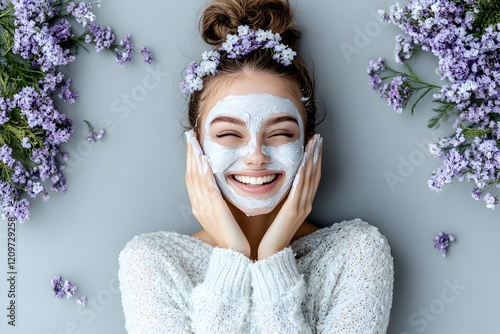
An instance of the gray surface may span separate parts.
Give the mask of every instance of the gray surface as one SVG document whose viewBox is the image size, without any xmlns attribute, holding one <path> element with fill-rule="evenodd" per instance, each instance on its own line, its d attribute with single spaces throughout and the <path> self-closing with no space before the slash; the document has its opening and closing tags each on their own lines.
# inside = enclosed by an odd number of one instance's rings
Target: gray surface
<svg viewBox="0 0 500 334">
<path fill-rule="evenodd" d="M 102 7 L 97 13 L 99 23 L 112 25 L 119 36 L 130 31 L 138 46 L 149 44 L 156 57 L 156 65 L 149 68 L 138 60 L 125 68 L 117 67 L 109 54 L 82 54 L 68 70 L 81 97 L 77 104 L 64 108 L 76 122 L 76 132 L 67 148 L 73 155 L 67 176 L 70 189 L 63 195 L 53 194 L 49 202 L 33 204 L 30 220 L 18 228 L 17 326 L 13 328 L 6 325 L 6 279 L 0 281 L 2 311 L 0 333 L 92 333 L 126 333 L 116 277 L 118 254 L 128 240 L 140 233 L 161 230 L 173 230 L 189 234 L 200 228 L 189 213 L 189 203 L 184 185 L 185 147 L 181 138 L 184 101 L 177 88 L 181 70 L 192 59 L 197 59 L 205 48 L 198 37 L 196 26 L 203 0 L 187 1 L 173 2 L 159 1 L 103 0 Z M 422 151 L 418 143 L 432 138 L 433 132 L 426 128 L 427 119 L 431 116 L 430 103 L 425 101 L 415 116 L 394 114 L 367 84 L 366 68 L 369 57 L 384 56 L 392 60 L 393 39 L 399 30 L 392 26 L 382 26 L 376 18 L 376 9 L 388 7 L 390 2 L 361 0 L 353 1 L 298 0 L 297 20 L 306 30 L 302 44 L 304 56 L 315 63 L 319 96 L 328 110 L 327 118 L 318 130 L 324 137 L 324 173 L 312 217 L 317 224 L 327 226 L 337 221 L 359 217 L 378 227 L 389 240 L 395 261 L 396 279 L 390 333 L 495 333 L 498 329 L 496 316 L 499 287 L 497 280 L 500 273 L 495 256 L 500 250 L 498 212 L 487 209 L 469 196 L 471 184 L 454 184 L 438 194 L 428 190 L 426 182 L 431 172 L 440 162 Z M 72 280 L 92 302 L 80 311 L 73 300 L 57 300 L 51 294 L 49 280 L 56 274 Z M 85 128 L 82 119 L 112 124 L 101 145 L 90 146 L 85 143 Z M 458 238 L 445 259 L 433 248 L 432 239 L 441 230 L 454 233 Z M 434 80 L 435 58 L 420 57 L 416 66 Z M 385 172 L 400 173 L 403 179 L 391 189 L 384 176 Z M 2 224 L 0 246 L 5 249 L 6 226 Z M 341 46 L 355 48 L 349 58 L 342 53 Z M 5 269 L 6 255 L 3 249 L 0 253 L 0 267 Z M 403 160 L 414 162 L 407 170 L 400 166 Z M 367 29 L 368 33 L 363 39 L 359 32 Z"/>
</svg>

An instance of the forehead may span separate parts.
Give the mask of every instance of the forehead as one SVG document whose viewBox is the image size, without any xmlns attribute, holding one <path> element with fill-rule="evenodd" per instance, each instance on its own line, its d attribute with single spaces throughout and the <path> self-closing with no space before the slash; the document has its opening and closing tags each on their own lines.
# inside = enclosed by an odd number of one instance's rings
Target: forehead
<svg viewBox="0 0 500 334">
<path fill-rule="evenodd" d="M 261 122 L 266 119 L 275 115 L 287 114 L 291 116 L 301 123 L 300 115 L 295 105 L 291 100 L 268 94 L 250 94 L 246 95 L 231 95 L 218 102 L 212 110 L 208 113 L 205 125 L 206 129 L 210 126 L 213 120 L 219 117 L 226 116 L 242 119 L 247 124 L 255 122 Z"/>
<path fill-rule="evenodd" d="M 218 102 L 222 101 L 225 97 L 233 95 L 238 96 L 253 94 L 268 94 L 272 95 L 293 101 L 296 107 L 299 111 L 303 122 L 305 121 L 305 117 L 303 104 L 301 100 L 302 95 L 298 85 L 290 80 L 277 75 L 261 71 L 256 71 L 244 70 L 236 76 L 227 75 L 218 77 L 208 81 L 204 87 L 204 91 L 200 103 L 198 125 L 203 125 L 209 113 L 215 106 Z M 204 125 L 200 127 L 204 130 Z"/>
</svg>

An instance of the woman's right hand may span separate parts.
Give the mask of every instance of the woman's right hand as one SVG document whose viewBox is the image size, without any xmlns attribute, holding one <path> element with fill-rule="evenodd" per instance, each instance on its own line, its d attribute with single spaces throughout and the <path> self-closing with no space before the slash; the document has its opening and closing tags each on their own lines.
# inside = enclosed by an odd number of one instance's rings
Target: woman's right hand
<svg viewBox="0 0 500 334">
<path fill-rule="evenodd" d="M 249 243 L 222 196 L 220 191 L 217 185 L 207 156 L 203 155 L 200 145 L 193 130 L 186 131 L 187 151 L 187 159 L 185 180 L 189 198 L 191 203 L 193 214 L 205 230 L 220 248 L 228 248 L 240 252 L 249 258 L 251 252 Z"/>
</svg>

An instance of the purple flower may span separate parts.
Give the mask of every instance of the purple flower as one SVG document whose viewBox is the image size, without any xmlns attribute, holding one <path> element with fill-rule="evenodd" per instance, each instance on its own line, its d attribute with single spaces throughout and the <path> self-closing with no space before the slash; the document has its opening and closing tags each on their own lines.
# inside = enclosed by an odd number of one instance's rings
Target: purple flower
<svg viewBox="0 0 500 334">
<path fill-rule="evenodd" d="M 76 98 L 78 97 L 78 93 L 70 91 L 70 87 L 71 83 L 71 79 L 67 79 L 61 87 L 61 90 L 58 96 L 62 101 L 66 102 L 71 104 L 76 102 Z"/>
<path fill-rule="evenodd" d="M 86 139 L 87 142 L 92 143 L 96 143 L 97 140 L 101 139 L 104 134 L 105 134 L 105 130 L 103 129 L 96 131 L 95 130 L 92 124 L 88 121 L 84 120 L 84 121 L 87 125 L 89 130 L 89 134 L 87 138 Z"/>
<path fill-rule="evenodd" d="M 4 144 L 0 149 L 0 161 L 5 165 L 10 168 L 12 168 L 14 165 L 16 161 L 11 155 L 12 153 L 12 148 Z"/>
<path fill-rule="evenodd" d="M 87 302 L 87 298 L 84 296 L 81 297 L 76 300 L 77 304 L 82 305 L 80 306 L 85 306 Z"/>
<path fill-rule="evenodd" d="M 11 180 L 15 183 L 19 185 L 24 185 L 29 181 L 34 182 L 28 179 L 32 176 L 30 174 L 19 161 L 16 161 L 14 169 L 14 171 L 11 175 Z"/>
<path fill-rule="evenodd" d="M 24 137 L 21 142 L 21 146 L 24 148 L 28 148 L 28 149 L 32 147 L 32 145 L 30 143 L 30 139 L 28 137 Z"/>
<path fill-rule="evenodd" d="M 74 61 L 76 47 L 83 41 L 94 44 L 96 52 L 106 48 L 120 49 L 122 61 L 129 61 L 133 47 L 128 34 L 120 46 L 114 45 L 115 37 L 111 28 L 98 26 L 93 23 L 95 16 L 92 12 L 92 5 L 99 7 L 99 0 L 92 2 L 73 2 L 45 0 L 0 0 L 3 21 L 9 29 L 4 29 L 5 36 L 13 42 L 3 60 L 7 86 L 0 98 L 0 127 L 4 128 L 4 134 L 0 135 L 0 163 L 4 166 L 3 175 L 0 179 L 0 209 L 4 218 L 12 218 L 21 223 L 25 222 L 29 217 L 30 200 L 40 195 L 45 202 L 49 197 L 44 181 L 50 182 L 50 187 L 53 191 L 64 192 L 67 188 L 66 179 L 63 174 L 64 162 L 68 160 L 67 153 L 59 152 L 60 144 L 68 142 L 73 132 L 73 125 L 68 116 L 60 112 L 55 103 L 56 95 L 63 101 L 74 103 L 78 95 L 70 89 L 71 79 L 64 77 L 61 67 Z M 73 36 L 71 24 L 75 21 L 87 28 L 81 36 Z M 55 293 L 73 293 L 72 285 L 65 286 L 54 281 Z M 151 52 L 145 46 L 141 51 L 146 62 L 152 62 Z M 94 131 L 92 137 L 96 140 L 104 136 L 104 130 Z"/>
<path fill-rule="evenodd" d="M 480 200 L 482 197 L 482 192 L 480 188 L 478 187 L 474 187 L 471 193 L 471 196 L 476 200 Z"/>
<path fill-rule="evenodd" d="M 500 128 L 497 120 L 500 111 L 500 24 L 481 27 L 477 26 L 476 18 L 482 9 L 477 1 L 431 0 L 410 0 L 405 6 L 395 2 L 390 8 L 390 12 L 379 11 L 383 21 L 389 22 L 402 29 L 402 34 L 396 35 L 395 58 L 396 62 L 405 63 L 412 55 L 416 47 L 433 54 L 438 60 L 438 74 L 444 82 L 441 86 L 426 84 L 419 79 L 408 65 L 406 72 L 397 71 L 386 66 L 380 58 L 376 61 L 370 60 L 368 71 L 370 85 L 381 93 L 381 98 L 387 101 L 389 106 L 399 112 L 406 107 L 409 98 L 418 91 L 422 93 L 414 102 L 412 112 L 422 96 L 435 89 L 440 90 L 432 96 L 438 107 L 434 110 L 438 113 L 428 122 L 431 128 L 454 117 L 455 133 L 441 139 L 443 144 L 433 146 L 434 155 L 444 161 L 433 173 L 427 184 L 432 190 L 440 191 L 443 186 L 454 181 L 474 181 L 474 187 L 471 195 L 475 200 L 483 199 L 487 207 L 492 209 L 498 206 L 497 189 L 493 192 L 489 191 L 500 186 Z"/>
<path fill-rule="evenodd" d="M 46 73 L 44 77 L 39 83 L 41 87 L 40 88 L 43 93 L 50 94 L 54 92 L 63 80 L 64 76 L 61 72 L 57 72 L 57 75 L 54 69 L 53 71 Z"/>
<path fill-rule="evenodd" d="M 61 276 L 58 275 L 51 279 L 51 288 L 56 298 L 61 298 L 65 295 L 68 299 L 73 297 L 75 295 L 77 288 L 71 281 L 67 280 L 63 282 Z M 84 296 L 80 296 L 82 297 L 77 298 L 76 302 L 80 305 L 84 306 L 88 299 Z"/>
<path fill-rule="evenodd" d="M 55 276 L 55 277 L 51 279 L 50 284 L 51 282 L 51 288 L 54 293 L 54 296 L 57 298 L 63 298 L 61 297 L 65 295 L 64 287 L 63 289 L 63 284 L 61 280 L 61 276 Z"/>
<path fill-rule="evenodd" d="M 113 44 L 115 40 L 115 36 L 112 30 L 109 26 L 105 27 L 90 23 L 88 26 L 88 32 L 85 37 L 85 43 L 93 43 L 95 48 L 96 52 L 100 52 L 104 49 L 109 49 Z"/>
<path fill-rule="evenodd" d="M 40 193 L 44 193 L 45 191 L 44 187 L 38 182 L 33 182 L 32 180 L 28 180 L 26 188 L 27 188 L 27 192 L 30 197 L 34 198 Z"/>
<path fill-rule="evenodd" d="M 95 16 L 91 10 L 92 8 L 92 4 L 90 3 L 82 2 L 77 3 L 79 4 L 77 5 L 73 2 L 69 2 L 67 6 L 67 12 L 73 16 L 78 23 L 82 24 L 83 28 L 84 27 L 90 22 L 94 22 Z"/>
<path fill-rule="evenodd" d="M 379 86 L 382 81 L 379 75 L 375 74 L 371 76 L 370 75 L 369 82 L 370 86 L 374 89 L 375 89 Z"/>
<path fill-rule="evenodd" d="M 389 106 L 398 113 L 401 113 L 408 101 L 411 95 L 411 91 L 410 87 L 407 83 L 407 77 L 397 76 L 391 80 L 390 85 L 384 85 L 380 90 L 381 95 L 382 99 L 387 101 Z"/>
<path fill-rule="evenodd" d="M 376 73 L 380 73 L 384 71 L 385 69 L 384 59 L 380 57 L 379 58 L 375 60 L 371 59 L 369 61 L 369 66 L 367 70 L 368 74 L 371 75 L 375 74 Z"/>
<path fill-rule="evenodd" d="M 53 18 L 58 11 L 58 8 L 52 7 L 51 1 L 29 0 L 11 0 L 14 7 L 14 12 L 16 19 L 17 19 L 15 23 L 20 24 L 27 21 L 32 21 L 37 23 L 41 23 L 45 22 L 49 19 Z"/>
<path fill-rule="evenodd" d="M 234 59 L 240 58 L 257 49 L 269 49 L 274 60 L 278 63 L 284 66 L 290 65 L 296 55 L 295 51 L 280 42 L 282 37 L 278 34 L 273 34 L 270 30 L 266 31 L 260 29 L 256 31 L 250 29 L 249 26 L 242 25 L 238 27 L 238 34 L 228 34 L 224 43 L 216 50 L 205 51 L 202 56 L 202 60 L 199 64 L 192 62 L 186 70 L 186 76 L 183 82 L 180 83 L 180 87 L 183 92 L 187 94 L 191 94 L 195 91 L 200 91 L 203 87 L 203 77 L 210 75 L 214 75 L 217 71 L 217 67 L 220 61 L 221 54 L 217 51 L 222 51 L 227 58 Z"/>
<path fill-rule="evenodd" d="M 153 60 L 153 56 L 150 50 L 145 46 L 143 46 L 140 51 L 143 57 L 143 61 L 148 64 L 152 64 Z"/>
<path fill-rule="evenodd" d="M 66 41 L 71 37 L 73 36 L 71 31 L 71 27 L 70 22 L 66 19 L 61 19 L 61 21 L 50 28 L 50 31 L 56 39 L 58 43 L 62 41 Z"/>
<path fill-rule="evenodd" d="M 75 294 L 77 287 L 70 282 L 72 281 L 65 280 L 63 287 L 65 293 L 67 298 L 71 298 Z"/>
<path fill-rule="evenodd" d="M 369 66 L 367 70 L 369 77 L 369 83 L 372 88 L 375 89 L 379 88 L 379 86 L 382 82 L 380 75 L 385 69 L 384 59 L 379 57 L 377 60 L 370 59 L 369 62 Z"/>
<path fill-rule="evenodd" d="M 35 26 L 35 21 L 29 21 L 15 29 L 13 52 L 20 55 L 26 59 L 32 59 L 33 65 L 40 68 L 43 72 L 48 72 L 59 66 L 64 66 L 75 60 L 75 57 L 71 54 L 69 49 L 64 49 L 58 44 L 59 40 L 46 25 L 39 27 Z"/>
<path fill-rule="evenodd" d="M 454 235 L 445 233 L 446 232 L 440 232 L 434 239 L 434 248 L 439 250 L 441 253 L 443 257 L 445 257 L 449 246 L 450 246 L 450 243 L 454 242 L 456 239 Z"/>
<path fill-rule="evenodd" d="M 59 152 L 61 157 L 63 160 L 63 161 L 67 162 L 69 158 L 69 154 L 66 152 Z"/>
<path fill-rule="evenodd" d="M 492 209 L 496 208 L 499 204 L 499 201 L 497 197 L 489 193 L 486 193 L 483 197 L 483 198 L 486 203 L 486 207 Z"/>
<path fill-rule="evenodd" d="M 9 115 L 12 110 L 15 106 L 9 98 L 0 97 L 0 125 L 2 125 L 6 123 L 9 119 Z"/>
<path fill-rule="evenodd" d="M 131 62 L 132 56 L 134 49 L 134 45 L 129 34 L 126 34 L 124 38 L 125 39 L 120 40 L 119 45 L 120 47 L 115 48 L 116 58 L 116 63 L 122 66 L 127 62 Z"/>
<path fill-rule="evenodd" d="M 43 180 L 50 179 L 52 182 L 51 189 L 58 192 L 64 192 L 67 187 L 65 178 L 62 173 L 64 166 L 59 163 L 56 158 L 57 153 L 57 149 L 51 144 L 46 143 L 44 147 L 38 149 L 34 149 L 31 156 L 31 160 L 38 165 L 33 170 L 33 174 L 37 175 Z"/>
<path fill-rule="evenodd" d="M 398 63 L 404 63 L 404 61 L 408 60 L 412 56 L 414 49 L 414 45 L 412 40 L 409 36 L 397 35 L 395 39 L 396 43 L 396 48 L 395 46 L 394 53 L 395 61 Z"/>
</svg>

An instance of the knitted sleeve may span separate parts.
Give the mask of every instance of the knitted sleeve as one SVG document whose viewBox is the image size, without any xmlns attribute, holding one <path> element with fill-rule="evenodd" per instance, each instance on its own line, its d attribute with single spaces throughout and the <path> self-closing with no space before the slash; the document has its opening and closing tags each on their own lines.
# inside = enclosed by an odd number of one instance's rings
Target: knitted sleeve
<svg viewBox="0 0 500 334">
<path fill-rule="evenodd" d="M 327 250 L 323 256 L 323 263 L 331 262 L 334 258 L 341 259 L 340 266 L 328 271 L 323 279 L 326 286 L 323 290 L 323 298 L 330 298 L 321 308 L 325 313 L 321 312 L 317 324 L 317 333 L 343 333 L 347 334 L 386 333 L 391 309 L 394 274 L 393 261 L 388 243 L 375 227 L 365 224 L 359 224 L 343 237 L 342 247 L 332 252 Z M 334 282 L 336 286 L 328 286 Z M 331 291 L 330 295 L 326 291 Z"/>
<path fill-rule="evenodd" d="M 192 316 L 193 322 L 193 328 L 195 333 L 222 333 L 220 334 L 233 333 L 237 334 L 249 332 L 247 317 L 250 306 L 250 278 L 248 270 L 251 260 L 239 252 L 230 249 L 214 248 L 210 260 L 209 266 L 204 281 L 193 289 L 192 296 L 193 312 Z"/>
<path fill-rule="evenodd" d="M 178 269 L 170 265 L 168 258 L 164 257 L 153 240 L 137 237 L 126 245 L 119 255 L 119 269 L 118 274 L 119 278 L 123 309 L 125 317 L 125 326 L 128 334 L 158 334 L 163 333 L 181 334 L 190 333 L 189 307 L 182 295 L 182 288 L 178 288 L 180 278 Z"/>
<path fill-rule="evenodd" d="M 385 333 L 388 325 L 392 298 L 393 276 L 393 262 L 387 242 L 377 229 L 365 223 L 355 223 L 342 231 L 324 239 L 316 252 L 317 264 L 311 267 L 302 276 L 297 269 L 297 263 L 291 246 L 264 260 L 253 263 L 250 268 L 254 308 L 253 320 L 259 328 L 259 333 L 323 333 L 350 334 Z"/>
<path fill-rule="evenodd" d="M 305 334 L 312 332 L 302 313 L 301 306 L 304 296 L 304 281 L 302 275 L 299 274 L 293 252 L 292 248 L 288 247 L 266 259 L 258 261 L 252 264 L 250 269 L 253 292 L 252 297 L 254 304 L 254 311 L 253 318 L 260 332 L 265 333 L 281 333 L 292 334 L 296 333 Z"/>
<path fill-rule="evenodd" d="M 153 237 L 143 236 L 134 239 L 125 246 L 119 257 L 119 279 L 127 334 L 170 334 L 239 333 L 247 331 L 246 317 L 250 301 L 250 283 L 247 267 L 252 261 L 239 252 L 227 249 L 214 248 L 204 280 L 196 286 L 189 266 L 185 266 L 186 250 L 171 240 L 169 245 L 164 240 L 156 241 Z"/>
</svg>

